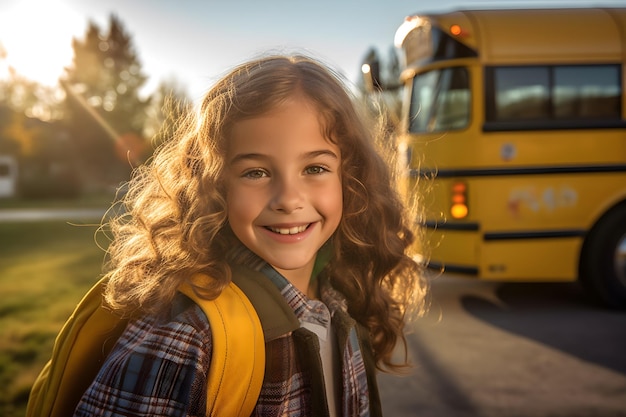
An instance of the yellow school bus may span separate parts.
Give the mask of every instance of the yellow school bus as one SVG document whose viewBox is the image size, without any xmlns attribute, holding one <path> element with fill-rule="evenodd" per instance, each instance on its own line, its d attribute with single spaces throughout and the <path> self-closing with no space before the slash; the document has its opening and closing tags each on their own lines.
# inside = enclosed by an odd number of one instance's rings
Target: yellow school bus
<svg viewBox="0 0 626 417">
<path fill-rule="evenodd" d="M 510 281 L 573 281 L 580 279 L 588 290 L 610 306 L 626 308 L 626 94 L 626 8 L 572 8 L 527 10 L 469 10 L 407 17 L 396 33 L 396 45 L 403 50 L 404 65 L 401 79 L 406 93 L 402 129 L 402 147 L 406 152 L 411 179 L 432 178 L 425 193 L 426 224 L 431 245 L 430 266 L 487 280 Z"/>
</svg>

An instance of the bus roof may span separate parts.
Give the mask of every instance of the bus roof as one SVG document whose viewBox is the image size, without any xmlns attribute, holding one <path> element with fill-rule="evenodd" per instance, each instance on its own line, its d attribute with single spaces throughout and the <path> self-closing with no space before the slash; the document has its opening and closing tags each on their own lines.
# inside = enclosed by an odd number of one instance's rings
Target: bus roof
<svg viewBox="0 0 626 417">
<path fill-rule="evenodd" d="M 518 64 L 544 62 L 579 63 L 594 61 L 622 61 L 626 55 L 626 8 L 562 8 L 560 9 L 512 9 L 490 10 L 461 10 L 447 13 L 420 15 L 407 18 L 407 23 L 411 18 L 428 31 L 430 25 L 435 26 L 454 39 L 476 51 L 481 61 L 487 64 Z M 424 49 L 416 42 L 423 42 L 423 38 L 408 35 L 400 41 L 409 59 L 412 55 L 409 49 Z M 410 67 L 416 62 L 407 62 Z"/>
</svg>

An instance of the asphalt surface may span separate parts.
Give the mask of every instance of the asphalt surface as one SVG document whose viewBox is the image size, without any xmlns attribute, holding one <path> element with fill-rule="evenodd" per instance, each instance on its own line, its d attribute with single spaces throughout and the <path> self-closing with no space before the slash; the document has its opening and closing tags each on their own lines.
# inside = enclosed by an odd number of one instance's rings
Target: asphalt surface
<svg viewBox="0 0 626 417">
<path fill-rule="evenodd" d="M 381 375 L 379 381 L 385 415 L 395 417 L 413 416 L 480 417 L 613 417 L 626 416 L 626 311 L 611 311 L 589 303 L 578 285 L 569 283 L 515 283 L 501 284 L 476 281 L 454 276 L 442 276 L 433 281 L 433 307 L 428 315 L 414 324 L 409 339 L 410 357 L 415 367 L 404 377 Z"/>
</svg>

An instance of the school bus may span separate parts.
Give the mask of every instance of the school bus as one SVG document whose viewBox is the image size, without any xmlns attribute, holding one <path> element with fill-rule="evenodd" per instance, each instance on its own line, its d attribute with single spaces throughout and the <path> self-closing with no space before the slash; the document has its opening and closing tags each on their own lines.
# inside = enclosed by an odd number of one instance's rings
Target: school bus
<svg viewBox="0 0 626 417">
<path fill-rule="evenodd" d="M 581 281 L 587 290 L 611 307 L 626 308 L 626 97 L 623 87 L 626 81 L 626 8 L 572 8 L 525 10 L 465 10 L 408 17 L 396 32 L 396 44 L 403 52 L 404 63 L 401 80 L 406 98 L 402 118 L 401 148 L 405 150 L 411 179 L 427 185 L 424 203 L 428 239 L 431 244 L 430 267 L 490 280 L 509 281 Z"/>
</svg>

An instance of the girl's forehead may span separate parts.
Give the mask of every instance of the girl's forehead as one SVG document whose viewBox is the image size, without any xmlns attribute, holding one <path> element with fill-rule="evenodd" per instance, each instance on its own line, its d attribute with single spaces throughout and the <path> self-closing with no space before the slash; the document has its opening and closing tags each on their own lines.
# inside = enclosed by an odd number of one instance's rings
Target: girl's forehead
<svg viewBox="0 0 626 417">
<path fill-rule="evenodd" d="M 284 123 L 289 121 L 293 118 L 305 114 L 309 115 L 316 120 L 320 130 L 325 131 L 328 124 L 323 114 L 320 110 L 318 105 L 310 98 L 302 94 L 295 94 L 275 103 L 271 106 L 258 113 L 240 117 L 238 120 L 236 117 L 232 124 L 231 133 L 239 129 L 244 125 L 257 124 L 265 120 L 276 120 L 280 119 L 281 115 L 290 114 L 286 119 L 279 120 Z"/>
<path fill-rule="evenodd" d="M 271 105 L 270 105 L 266 111 L 262 112 L 259 116 L 266 114 L 270 114 L 283 111 L 288 108 L 292 108 L 297 107 L 303 111 L 312 112 L 320 114 L 319 108 L 317 102 L 312 98 L 304 93 L 299 91 L 296 91 L 281 99 L 276 101 Z"/>
<path fill-rule="evenodd" d="M 228 151 L 229 157 L 242 153 L 266 154 L 271 148 L 273 153 L 282 154 L 288 150 L 296 150 L 303 153 L 311 152 L 324 148 L 332 149 L 335 154 L 339 155 L 339 147 L 330 138 L 320 113 L 317 108 L 305 100 L 296 99 L 285 102 L 271 111 L 263 113 L 258 116 L 245 119 L 234 124 L 230 132 Z"/>
</svg>

